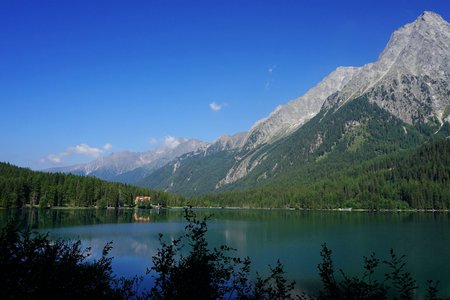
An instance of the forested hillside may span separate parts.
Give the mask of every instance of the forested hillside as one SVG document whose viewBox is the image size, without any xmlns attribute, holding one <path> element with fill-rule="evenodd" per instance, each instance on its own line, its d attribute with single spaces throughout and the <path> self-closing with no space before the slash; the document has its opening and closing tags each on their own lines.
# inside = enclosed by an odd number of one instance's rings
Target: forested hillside
<svg viewBox="0 0 450 300">
<path fill-rule="evenodd" d="M 422 129 L 409 125 L 375 105 L 369 102 L 367 98 L 361 97 L 334 111 L 321 112 L 291 135 L 276 143 L 264 147 L 260 152 L 263 154 L 259 164 L 245 178 L 224 188 L 232 190 L 262 186 L 276 182 L 280 182 L 280 178 L 292 182 L 317 181 L 329 175 L 331 171 L 336 172 L 363 163 L 376 157 L 415 148 L 430 139 L 430 133 L 424 133 Z M 422 126 L 428 129 L 428 125 Z"/>
<path fill-rule="evenodd" d="M 0 206 L 8 208 L 36 205 L 43 207 L 63 206 L 80 207 L 109 207 L 132 206 L 135 195 L 150 195 L 155 202 L 170 206 L 181 206 L 185 205 L 204 206 L 269 207 L 319 209 L 342 208 L 348 207 L 370 209 L 450 209 L 450 139 L 446 138 L 424 145 L 416 149 L 385 154 L 358 164 L 350 165 L 346 162 L 336 160 L 332 163 L 319 163 L 315 161 L 308 163 L 300 170 L 283 174 L 267 185 L 256 188 L 213 194 L 202 195 L 188 198 L 124 184 L 107 182 L 96 178 L 57 173 L 53 174 L 33 171 L 0 162 Z"/>
<path fill-rule="evenodd" d="M 133 200 L 136 195 L 146 195 L 151 196 L 154 201 L 164 204 L 174 196 L 161 192 L 125 184 L 108 182 L 92 177 L 80 176 L 57 173 L 52 173 L 36 172 L 25 168 L 21 168 L 5 163 L 0 163 L 0 207 L 11 208 L 19 208 L 28 204 L 35 205 L 42 207 L 64 206 L 77 207 L 119 207 L 127 205 L 133 205 Z"/>
<path fill-rule="evenodd" d="M 339 166 L 346 165 L 336 162 L 335 166 L 314 164 L 314 168 L 305 167 L 302 174 L 287 173 L 272 184 L 259 188 L 193 197 L 189 201 L 194 205 L 207 205 L 253 207 L 282 207 L 305 208 L 342 208 L 346 207 L 372 209 L 450 209 L 450 140 L 446 138 L 422 146 L 414 150 L 393 153 L 378 157 L 357 165 L 351 166 L 339 171 Z M 307 176 L 310 171 L 311 177 Z"/>
</svg>

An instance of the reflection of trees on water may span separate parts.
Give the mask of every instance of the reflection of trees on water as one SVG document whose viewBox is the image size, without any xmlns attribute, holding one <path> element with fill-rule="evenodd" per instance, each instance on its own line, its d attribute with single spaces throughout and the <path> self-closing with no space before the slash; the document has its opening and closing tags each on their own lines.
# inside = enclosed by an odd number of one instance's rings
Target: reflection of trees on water
<svg viewBox="0 0 450 300">
<path fill-rule="evenodd" d="M 210 216 L 212 220 L 221 220 L 236 221 L 243 220 L 257 222 L 268 222 L 276 224 L 281 221 L 284 223 L 289 222 L 295 223 L 302 222 L 305 228 L 328 225 L 332 227 L 344 223 L 357 227 L 366 224 L 384 224 L 388 222 L 418 222 L 429 221 L 431 217 L 436 221 L 443 221 L 448 218 L 449 214 L 441 213 L 391 212 L 380 212 L 376 213 L 364 212 L 310 211 L 266 210 L 200 209 L 194 209 L 199 218 Z M 142 222 L 176 221 L 183 220 L 184 210 L 179 209 L 65 209 L 26 209 L 0 210 L 0 226 L 6 224 L 8 220 L 15 219 L 22 228 L 40 229 L 88 225 Z"/>
<path fill-rule="evenodd" d="M 133 211 L 129 210 L 103 209 L 20 209 L 16 210 L 5 210 L 0 213 L 0 224 L 4 224 L 10 219 L 16 219 L 22 228 L 28 228 L 39 229 L 65 227 L 88 225 L 119 223 L 129 223 L 133 222 Z"/>
<path fill-rule="evenodd" d="M 11 219 L 15 219 L 21 228 L 41 229 L 89 225 L 108 224 L 115 224 L 139 222 L 160 221 L 166 221 L 170 219 L 182 219 L 182 213 L 176 212 L 170 214 L 164 209 L 98 209 L 34 209 L 26 208 L 22 209 L 0 210 L 0 226 L 4 225 Z"/>
</svg>

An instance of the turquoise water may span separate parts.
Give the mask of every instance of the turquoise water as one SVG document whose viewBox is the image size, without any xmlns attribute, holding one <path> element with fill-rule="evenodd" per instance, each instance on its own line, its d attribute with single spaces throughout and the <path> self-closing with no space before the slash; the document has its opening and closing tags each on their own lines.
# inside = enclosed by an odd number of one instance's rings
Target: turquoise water
<svg viewBox="0 0 450 300">
<path fill-rule="evenodd" d="M 213 215 L 209 221 L 208 240 L 213 247 L 225 244 L 236 249 L 236 255 L 243 257 L 248 255 L 252 261 L 252 272 L 267 273 L 269 264 L 274 265 L 278 258 L 282 262 L 289 278 L 296 281 L 299 288 L 314 291 L 320 287 L 317 266 L 320 262 L 321 244 L 326 243 L 332 249 L 336 270 L 341 268 L 349 274 L 362 274 L 363 257 L 375 252 L 382 260 L 388 258 L 389 251 L 392 247 L 397 254 L 405 254 L 407 258 L 407 267 L 420 287 L 424 287 L 427 279 L 441 280 L 440 291 L 443 296 L 450 297 L 450 214 L 446 213 L 387 212 L 382 213 L 314 211 L 262 210 L 196 209 L 199 217 Z M 81 239 L 84 245 L 92 248 L 93 256 L 99 256 L 104 245 L 113 240 L 114 271 L 120 275 L 144 275 L 147 268 L 151 267 L 151 258 L 159 247 L 158 233 L 162 233 L 169 240 L 179 237 L 183 233 L 185 224 L 182 210 L 141 211 L 125 210 L 26 210 L 14 211 L 2 210 L 0 214 L 0 224 L 4 224 L 8 219 L 13 217 L 20 221 L 23 226 L 31 227 L 41 232 L 49 232 L 52 238 Z M 424 291 L 419 290 L 418 299 Z M 146 284 L 152 281 L 147 278 Z"/>
</svg>

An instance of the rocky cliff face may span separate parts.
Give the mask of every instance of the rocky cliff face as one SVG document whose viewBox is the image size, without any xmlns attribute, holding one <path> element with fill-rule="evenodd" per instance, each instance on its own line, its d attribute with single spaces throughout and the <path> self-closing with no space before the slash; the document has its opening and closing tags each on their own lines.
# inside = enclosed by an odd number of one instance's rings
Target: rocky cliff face
<svg viewBox="0 0 450 300">
<path fill-rule="evenodd" d="M 339 67 L 325 78 L 321 82 L 311 89 L 304 95 L 284 105 L 278 106 L 268 117 L 258 121 L 252 127 L 247 134 L 243 142 L 240 154 L 236 156 L 236 162 L 226 175 L 216 186 L 216 188 L 232 183 L 244 177 L 256 167 L 265 156 L 258 149 L 261 145 L 273 143 L 281 138 L 286 136 L 293 132 L 317 114 L 322 106 L 327 97 L 338 91 L 350 81 L 355 76 L 359 73 L 360 68 L 354 67 Z"/>
<path fill-rule="evenodd" d="M 352 79 L 355 75 L 359 73 L 359 68 L 355 67 L 339 67 L 325 78 L 321 82 L 311 89 L 304 95 L 284 105 L 279 106 L 267 117 L 256 122 L 249 131 L 244 142 L 243 149 L 247 151 L 254 149 L 260 145 L 271 142 L 289 134 L 313 117 L 317 114 L 328 96 L 338 91 Z"/>
<path fill-rule="evenodd" d="M 372 102 L 408 123 L 425 122 L 435 117 L 441 122 L 447 117 L 444 112 L 450 104 L 450 25 L 437 14 L 430 12 L 425 12 L 412 23 L 406 25 L 393 33 L 386 47 L 380 56 L 377 62 L 363 66 L 359 73 L 355 76 L 339 91 L 328 98 L 324 104 L 324 109 L 336 106 L 342 106 L 348 101 L 364 95 Z"/>
<path fill-rule="evenodd" d="M 240 149 L 243 145 L 247 136 L 247 132 L 242 132 L 231 136 L 227 135 L 224 135 L 220 137 L 205 149 L 205 155 L 221 151 L 224 151 L 236 149 Z"/>
</svg>

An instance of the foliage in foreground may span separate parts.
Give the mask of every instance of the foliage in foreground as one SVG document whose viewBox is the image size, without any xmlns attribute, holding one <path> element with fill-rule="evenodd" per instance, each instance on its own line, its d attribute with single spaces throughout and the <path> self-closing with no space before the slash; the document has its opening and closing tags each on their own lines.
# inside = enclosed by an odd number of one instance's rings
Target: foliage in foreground
<svg viewBox="0 0 450 300">
<path fill-rule="evenodd" d="M 61 240 L 51 241 L 47 235 L 32 234 L 28 231 L 20 233 L 14 223 L 10 222 L 2 230 L 0 236 L 0 299 L 80 299 L 84 297 L 90 299 L 123 299 L 135 296 L 135 285 L 137 278 L 129 279 L 121 278 L 117 279 L 113 274 L 111 264 L 113 259 L 107 255 L 111 249 L 111 242 L 104 246 L 101 258 L 94 260 L 90 259 L 90 249 L 81 249 L 81 241 L 69 242 Z"/>
<path fill-rule="evenodd" d="M 16 226 L 10 223 L 1 231 L 0 239 L 0 299 L 30 298 L 63 299 L 77 299 L 84 297 L 95 299 L 316 299 L 396 299 L 412 299 L 417 289 L 417 283 L 406 269 L 405 256 L 398 256 L 391 250 L 389 258 L 383 262 L 373 254 L 364 258 L 364 268 L 362 276 L 349 277 L 343 270 L 339 270 L 340 280 L 336 275 L 330 249 L 324 244 L 321 251 L 322 261 L 318 266 L 319 274 L 323 287 L 318 296 L 308 295 L 295 289 L 295 283 L 286 279 L 282 264 L 278 260 L 274 267 L 270 267 L 269 275 L 264 278 L 257 273 L 256 279 L 252 280 L 250 274 L 251 261 L 248 257 L 243 259 L 231 255 L 234 250 L 225 245 L 210 250 L 206 241 L 207 219 L 198 220 L 191 211 L 185 211 L 187 223 L 184 236 L 167 243 L 161 234 L 160 239 L 161 246 L 153 257 L 153 267 L 147 271 L 154 279 L 154 285 L 147 291 L 138 291 L 142 278 L 135 277 L 131 279 L 116 278 L 111 267 L 112 258 L 108 256 L 111 247 L 110 243 L 105 246 L 101 257 L 96 260 L 90 259 L 89 249 L 81 249 L 81 242 L 51 241 L 47 235 L 31 235 L 29 231 L 19 233 Z M 428 287 L 425 299 L 435 300 L 440 299 L 438 295 L 438 282 L 428 281 Z M 376 274 L 380 267 L 386 272 L 381 277 Z"/>
<path fill-rule="evenodd" d="M 248 257 L 243 259 L 231 256 L 230 252 L 234 250 L 225 245 L 210 250 L 206 241 L 207 225 L 207 218 L 199 221 L 190 211 L 186 211 L 186 219 L 188 223 L 184 237 L 189 247 L 188 255 L 183 255 L 183 249 L 186 245 L 182 238 L 174 240 L 169 244 L 165 243 L 160 235 L 161 247 L 153 258 L 154 267 L 148 272 L 155 272 L 155 285 L 148 294 L 151 299 L 272 299 L 294 299 L 293 291 L 295 283 L 286 281 L 282 264 L 278 260 L 275 267 L 270 267 L 270 275 L 266 278 L 257 275 L 256 281 L 252 282 L 249 278 L 251 261 Z"/>
<path fill-rule="evenodd" d="M 318 266 L 319 272 L 323 286 L 323 290 L 320 294 L 319 299 L 412 299 L 418 287 L 416 281 L 406 269 L 406 256 L 397 256 L 391 248 L 389 259 L 381 262 L 387 268 L 382 282 L 377 278 L 376 273 L 380 266 L 380 261 L 373 252 L 369 257 L 364 257 L 364 270 L 362 276 L 349 277 L 341 268 L 339 271 L 342 275 L 342 279 L 338 281 L 335 276 L 334 266 L 331 255 L 332 251 L 324 244 L 321 251 L 322 261 Z M 430 280 L 427 283 L 428 287 L 425 299 L 443 299 L 438 296 L 438 287 L 439 282 L 434 282 Z"/>
</svg>

